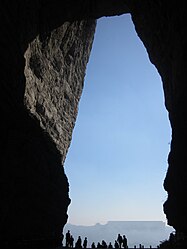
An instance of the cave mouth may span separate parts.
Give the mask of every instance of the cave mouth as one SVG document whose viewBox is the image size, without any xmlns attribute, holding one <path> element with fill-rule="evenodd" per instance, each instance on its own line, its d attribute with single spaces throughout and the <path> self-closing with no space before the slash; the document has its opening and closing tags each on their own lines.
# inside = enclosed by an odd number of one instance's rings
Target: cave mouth
<svg viewBox="0 0 187 249">
<path fill-rule="evenodd" d="M 104 17 L 97 20 L 97 26 L 92 50 L 86 73 L 84 90 L 79 106 L 79 112 L 73 134 L 71 145 L 65 163 L 65 169 L 70 185 L 70 197 L 72 201 L 68 210 L 68 223 L 79 225 L 92 225 L 98 222 L 103 224 L 110 220 L 160 220 L 165 221 L 165 216 L 163 212 L 163 204 L 166 199 L 166 193 L 163 188 L 163 183 L 167 169 L 167 159 L 169 151 L 169 145 L 171 134 L 167 111 L 164 105 L 164 99 L 161 79 L 153 64 L 151 64 L 144 46 L 135 31 L 130 14 L 126 14 L 116 17 Z"/>
</svg>

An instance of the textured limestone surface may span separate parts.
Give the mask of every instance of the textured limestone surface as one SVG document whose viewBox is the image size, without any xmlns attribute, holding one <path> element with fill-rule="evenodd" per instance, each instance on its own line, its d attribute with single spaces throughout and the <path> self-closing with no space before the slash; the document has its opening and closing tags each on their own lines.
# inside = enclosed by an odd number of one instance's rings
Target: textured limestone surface
<svg viewBox="0 0 187 249">
<path fill-rule="evenodd" d="M 30 43 L 25 53 L 26 62 L 25 71 L 26 80 L 25 97 L 25 104 L 30 112 L 38 119 L 40 125 L 48 134 L 54 142 L 57 148 L 60 152 L 62 156 L 62 163 L 64 162 L 71 139 L 72 131 L 74 127 L 78 109 L 79 100 L 82 92 L 86 66 L 91 48 L 93 35 L 95 28 L 95 21 L 75 21 L 73 22 L 66 22 L 60 27 L 51 32 L 50 36 L 46 37 L 44 41 L 40 40 L 39 35 Z"/>
<path fill-rule="evenodd" d="M 169 224 L 173 226 L 177 231 L 187 234 L 187 180 L 186 159 L 187 121 L 186 46 L 186 24 L 187 14 L 186 1 L 172 1 L 158 0 L 152 1 L 140 0 L 41 0 L 25 1 L 21 0 L 13 1 L 1 0 L 0 5 L 0 20 L 1 28 L 0 51 L 1 58 L 0 63 L 0 106 L 1 120 L 0 124 L 1 132 L 0 146 L 1 150 L 0 165 L 0 241 L 18 241 L 22 243 L 24 239 L 46 241 L 58 245 L 63 227 L 67 220 L 67 208 L 70 202 L 68 195 L 68 182 L 64 172 L 63 165 L 70 142 L 77 115 L 79 99 L 81 95 L 86 67 L 94 36 L 95 24 L 94 18 L 130 13 L 138 35 L 146 47 L 150 59 L 157 69 L 162 79 L 166 106 L 172 129 L 171 149 L 168 159 L 168 169 L 164 183 L 164 187 L 168 194 L 168 198 L 164 205 L 164 210 Z"/>
</svg>

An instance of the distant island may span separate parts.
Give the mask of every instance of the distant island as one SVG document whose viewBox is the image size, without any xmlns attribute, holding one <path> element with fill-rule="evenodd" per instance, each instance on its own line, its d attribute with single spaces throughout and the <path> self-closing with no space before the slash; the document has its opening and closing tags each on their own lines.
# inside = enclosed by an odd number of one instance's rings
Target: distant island
<svg viewBox="0 0 187 249">
<path fill-rule="evenodd" d="M 128 246 L 133 248 L 135 244 L 138 247 L 140 243 L 146 247 L 151 247 L 149 246 L 155 247 L 160 244 L 161 241 L 164 241 L 169 238 L 169 234 L 175 230 L 171 227 L 166 225 L 166 223 L 162 221 L 108 221 L 106 225 L 102 225 L 98 223 L 92 226 L 73 225 L 68 223 L 64 228 L 63 234 L 65 235 L 69 229 L 76 242 L 79 235 L 83 240 L 86 236 L 88 239 L 88 246 L 90 247 L 93 241 L 96 244 L 104 239 L 107 243 L 111 242 L 113 244 L 116 239 L 118 234 L 124 235 L 125 234 L 128 240 Z"/>
</svg>

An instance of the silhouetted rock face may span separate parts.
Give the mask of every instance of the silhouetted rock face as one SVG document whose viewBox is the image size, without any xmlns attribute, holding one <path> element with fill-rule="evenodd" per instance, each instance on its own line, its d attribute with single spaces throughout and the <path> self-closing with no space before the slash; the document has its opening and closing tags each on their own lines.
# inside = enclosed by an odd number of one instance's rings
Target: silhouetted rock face
<svg viewBox="0 0 187 249">
<path fill-rule="evenodd" d="M 1 161 L 0 188 L 1 194 L 0 217 L 0 234 L 2 240 L 54 238 L 58 238 L 67 219 L 67 208 L 70 201 L 68 195 L 68 183 L 62 166 L 71 140 L 72 131 L 75 123 L 79 100 L 82 90 L 85 70 L 93 40 L 95 21 L 89 18 L 96 18 L 106 15 L 115 15 L 130 12 L 138 34 L 147 49 L 151 61 L 157 68 L 162 78 L 166 104 L 168 110 L 172 128 L 172 134 L 171 151 L 169 157 L 169 168 L 165 179 L 164 186 L 168 193 L 168 199 L 164 206 L 164 210 L 167 216 L 169 224 L 179 231 L 187 232 L 186 175 L 186 143 L 187 138 L 186 125 L 186 101 L 187 97 L 186 70 L 186 30 L 185 21 L 187 14 L 184 0 L 179 5 L 172 1 L 122 0 L 53 0 L 13 1 L 1 0 L 0 5 L 0 18 L 1 28 L 0 51 L 1 56 L 0 65 L 1 74 L 0 95 L 1 121 Z M 88 19 L 82 22 L 81 19 Z"/>
<path fill-rule="evenodd" d="M 42 1 L 19 1 L 15 2 L 1 1 L 1 25 L 2 29 L 1 50 L 1 105 L 1 153 L 1 161 L 0 188 L 1 194 L 0 217 L 0 239 L 5 241 L 40 240 L 55 241 L 56 245 L 62 233 L 63 227 L 67 220 L 67 208 L 70 202 L 68 194 L 69 190 L 68 182 L 64 172 L 63 164 L 71 139 L 72 132 L 77 115 L 79 99 L 81 95 L 85 73 L 95 29 L 95 20 L 79 21 L 64 21 L 67 15 L 63 15 L 58 26 L 53 20 L 47 19 L 45 15 L 51 9 L 42 9 Z M 52 3 L 49 8 L 55 7 Z"/>
<path fill-rule="evenodd" d="M 185 24 L 187 15 L 186 4 L 183 0 L 179 6 L 174 0 L 173 2 L 167 1 L 133 1 L 131 10 L 132 18 L 139 36 L 148 51 L 151 62 L 155 65 L 162 78 L 165 97 L 165 103 L 168 111 L 172 129 L 172 133 L 171 150 L 168 159 L 169 168 L 164 183 L 164 187 L 168 194 L 168 198 L 164 205 L 164 211 L 168 220 L 168 224 L 172 226 L 178 231 L 182 231 L 187 233 L 187 203 L 186 199 L 187 193 L 187 189 L 186 148 L 187 133 L 186 129 L 187 117 L 187 107 L 186 103 L 187 97 L 186 70 L 186 48 L 187 41 Z"/>
</svg>

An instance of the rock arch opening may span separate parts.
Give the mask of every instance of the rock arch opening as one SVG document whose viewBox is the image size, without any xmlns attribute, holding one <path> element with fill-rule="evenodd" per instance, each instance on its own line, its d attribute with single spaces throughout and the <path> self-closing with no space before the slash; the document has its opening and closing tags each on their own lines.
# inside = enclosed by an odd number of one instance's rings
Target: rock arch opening
<svg viewBox="0 0 187 249">
<path fill-rule="evenodd" d="M 69 223 L 89 225 L 99 222 L 104 223 L 110 220 L 166 220 L 163 211 L 163 203 L 166 199 L 166 193 L 162 186 L 167 168 L 167 157 L 169 152 L 170 132 L 169 122 L 165 108 L 161 79 L 156 69 L 150 62 L 146 51 L 142 43 L 137 36 L 129 13 L 119 17 L 103 18 L 98 20 L 90 61 L 88 65 L 83 94 L 79 108 L 79 113 L 73 136 L 73 140 L 66 159 L 65 168 L 70 184 L 70 192 L 72 196 L 72 203 L 69 208 Z"/>
</svg>

